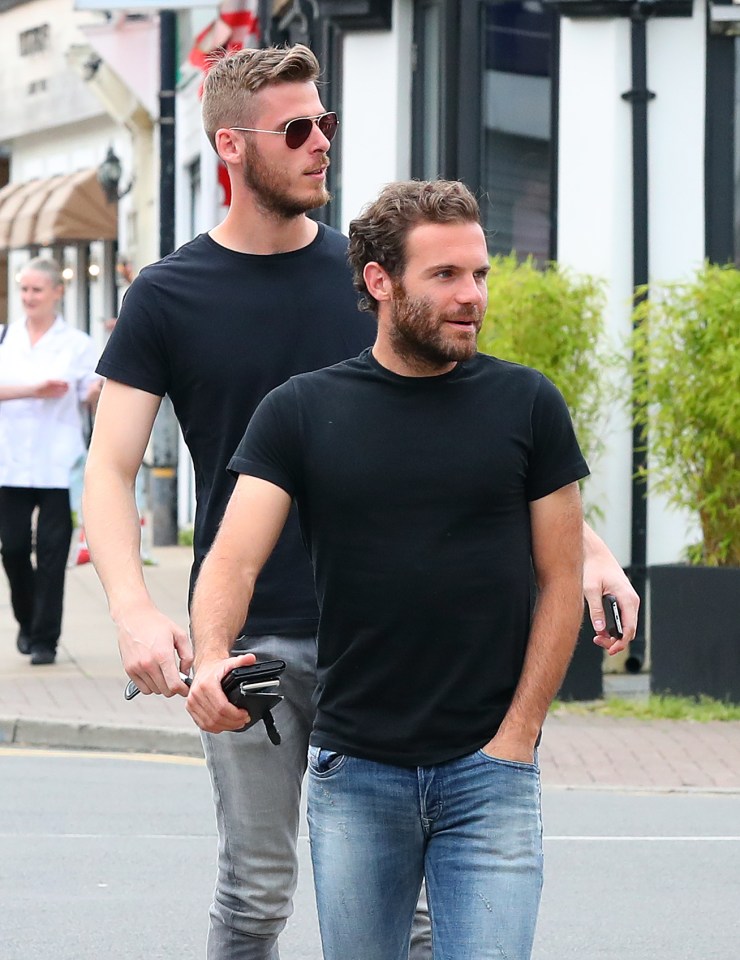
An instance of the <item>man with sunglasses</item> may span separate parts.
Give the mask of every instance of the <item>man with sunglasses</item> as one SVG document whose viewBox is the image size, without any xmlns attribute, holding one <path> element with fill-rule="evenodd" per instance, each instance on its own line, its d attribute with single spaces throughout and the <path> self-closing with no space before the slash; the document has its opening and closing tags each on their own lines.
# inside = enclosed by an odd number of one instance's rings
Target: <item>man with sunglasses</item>
<svg viewBox="0 0 740 960">
<path fill-rule="evenodd" d="M 139 523 L 132 489 L 162 396 L 170 395 L 196 470 L 196 511 L 191 588 L 216 533 L 234 483 L 225 469 L 257 405 L 271 389 L 297 375 L 355 356 L 374 341 L 375 324 L 359 310 L 346 258 L 347 238 L 306 215 L 327 202 L 326 173 L 330 143 L 337 130 L 336 114 L 327 112 L 315 86 L 320 67 L 311 51 L 298 44 L 288 49 L 245 50 L 216 61 L 204 83 L 203 120 L 207 136 L 229 171 L 233 202 L 223 222 L 140 274 L 129 289 L 98 370 L 108 378 L 101 397 L 87 466 L 84 508 L 88 542 L 116 624 L 124 670 L 144 693 L 187 696 L 188 688 L 179 676 L 194 664 L 188 633 L 156 610 L 144 584 L 139 553 Z M 277 960 L 277 938 L 292 910 L 300 794 L 312 721 L 318 612 L 310 567 L 295 517 L 291 517 L 258 583 L 250 610 L 249 631 L 220 673 L 253 659 L 282 658 L 289 664 L 280 688 L 286 696 L 276 715 L 283 743 L 274 748 L 260 727 L 247 733 L 203 734 L 204 750 L 212 781 L 219 838 L 218 879 L 210 916 L 208 960 Z M 637 601 L 620 569 L 601 542 L 589 533 L 599 598 L 602 586 L 620 597 L 627 641 L 633 635 Z M 412 958 L 429 957 L 426 934 L 412 945 Z"/>
</svg>

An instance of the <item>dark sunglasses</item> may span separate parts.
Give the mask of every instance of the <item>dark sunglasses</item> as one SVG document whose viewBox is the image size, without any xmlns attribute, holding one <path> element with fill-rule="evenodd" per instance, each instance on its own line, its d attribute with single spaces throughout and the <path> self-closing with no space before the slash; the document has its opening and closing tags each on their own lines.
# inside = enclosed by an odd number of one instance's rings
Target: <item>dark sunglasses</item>
<svg viewBox="0 0 740 960">
<path fill-rule="evenodd" d="M 247 128 L 235 126 L 228 129 L 246 132 L 256 132 L 281 135 L 285 137 L 286 146 L 291 149 L 298 149 L 308 140 L 312 132 L 314 123 L 327 140 L 332 141 L 337 131 L 339 121 L 336 112 L 329 112 L 313 117 L 303 117 L 290 120 L 282 131 L 269 130 L 254 128 Z"/>
</svg>

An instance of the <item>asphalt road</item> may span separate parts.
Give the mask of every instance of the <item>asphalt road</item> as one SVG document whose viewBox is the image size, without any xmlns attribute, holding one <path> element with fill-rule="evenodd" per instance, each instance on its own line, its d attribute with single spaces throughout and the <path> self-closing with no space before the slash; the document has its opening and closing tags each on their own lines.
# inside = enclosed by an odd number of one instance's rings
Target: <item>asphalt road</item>
<svg viewBox="0 0 740 960">
<path fill-rule="evenodd" d="M 5 960 L 36 960 L 40 956 L 71 960 L 203 960 L 208 907 L 214 878 L 215 834 L 207 773 L 201 762 L 169 757 L 65 753 L 0 748 L 0 956 Z M 548 866 L 534 960 L 728 960 L 740 954 L 740 795 L 628 794 L 606 791 L 548 790 L 543 799 Z M 283 960 L 321 960 L 312 897 L 305 825 L 300 842 L 302 870 L 295 915 L 281 940 Z"/>
</svg>

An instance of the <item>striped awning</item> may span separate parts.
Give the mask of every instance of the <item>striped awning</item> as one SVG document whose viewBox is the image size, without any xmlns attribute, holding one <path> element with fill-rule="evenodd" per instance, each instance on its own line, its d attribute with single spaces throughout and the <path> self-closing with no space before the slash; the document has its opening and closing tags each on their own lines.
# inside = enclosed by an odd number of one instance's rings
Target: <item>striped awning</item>
<svg viewBox="0 0 740 960">
<path fill-rule="evenodd" d="M 92 168 L 65 175 L 8 184 L 0 190 L 0 250 L 23 248 L 99 240 L 113 240 L 117 238 L 117 204 L 108 202 L 98 181 L 96 168 Z"/>
</svg>

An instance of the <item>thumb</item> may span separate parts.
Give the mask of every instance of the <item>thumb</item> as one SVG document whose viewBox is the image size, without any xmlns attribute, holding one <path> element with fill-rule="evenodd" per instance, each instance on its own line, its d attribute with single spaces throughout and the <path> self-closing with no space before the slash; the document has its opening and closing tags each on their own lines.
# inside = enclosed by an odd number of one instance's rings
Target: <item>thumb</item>
<svg viewBox="0 0 740 960">
<path fill-rule="evenodd" d="M 256 656 L 251 653 L 246 653 L 229 659 L 227 670 L 226 670 L 224 675 L 228 674 L 235 668 L 243 666 L 248 666 L 254 664 L 256 661 Z"/>
<path fill-rule="evenodd" d="M 588 607 L 589 617 L 593 626 L 594 630 L 597 634 L 605 632 L 606 624 L 603 606 L 603 600 L 600 588 L 599 589 L 587 592 L 585 598 Z"/>
<path fill-rule="evenodd" d="M 192 643 L 190 638 L 186 632 L 178 629 L 174 634 L 174 644 L 180 663 L 180 671 L 185 674 L 189 674 L 193 664 L 194 654 Z"/>
</svg>

